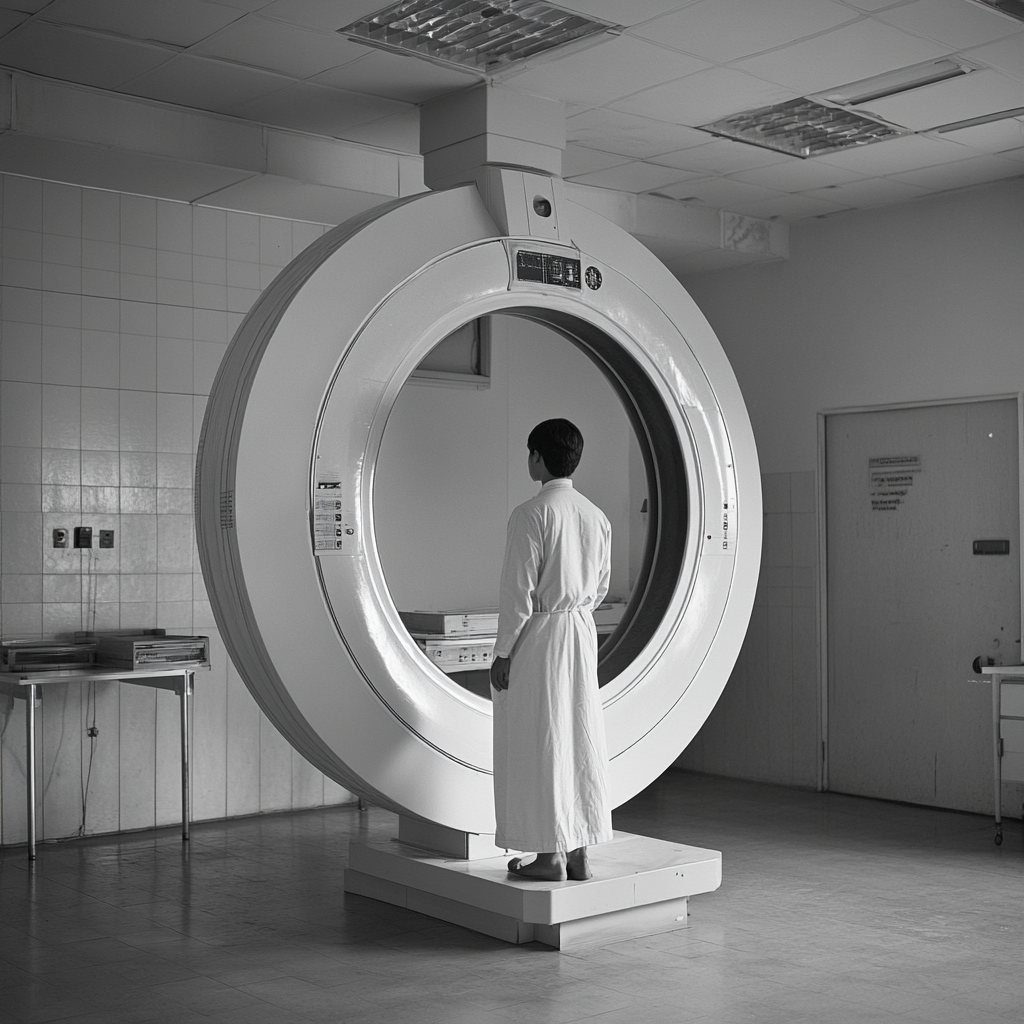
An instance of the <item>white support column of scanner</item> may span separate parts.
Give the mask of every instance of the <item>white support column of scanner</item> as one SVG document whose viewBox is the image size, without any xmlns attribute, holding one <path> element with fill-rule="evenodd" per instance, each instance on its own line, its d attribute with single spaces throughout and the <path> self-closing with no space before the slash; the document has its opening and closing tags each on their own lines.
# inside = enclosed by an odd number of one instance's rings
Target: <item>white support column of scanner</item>
<svg viewBox="0 0 1024 1024">
<path fill-rule="evenodd" d="M 494 833 L 490 703 L 461 688 L 428 662 L 402 625 L 386 584 L 374 537 L 373 478 L 385 425 L 403 383 L 425 354 L 447 334 L 473 318 L 501 312 L 545 323 L 589 354 L 619 393 L 639 439 L 647 471 L 650 514 L 645 562 L 623 621 L 603 650 L 600 667 L 614 805 L 618 806 L 652 782 L 685 748 L 713 709 L 738 655 L 753 603 L 761 549 L 760 479 L 752 432 L 735 377 L 712 329 L 678 281 L 650 252 L 617 226 L 564 198 L 560 178 L 492 166 L 478 173 L 477 182 L 394 202 L 337 227 L 296 258 L 262 294 L 230 344 L 208 402 L 197 466 L 197 536 L 210 601 L 230 655 L 262 709 L 302 755 L 340 784 L 384 807 L 469 833 Z M 516 271 L 519 251 L 579 262 L 575 286 L 523 279 Z M 340 548 L 332 547 L 333 530 L 317 530 L 315 502 L 326 495 L 339 502 Z"/>
</svg>

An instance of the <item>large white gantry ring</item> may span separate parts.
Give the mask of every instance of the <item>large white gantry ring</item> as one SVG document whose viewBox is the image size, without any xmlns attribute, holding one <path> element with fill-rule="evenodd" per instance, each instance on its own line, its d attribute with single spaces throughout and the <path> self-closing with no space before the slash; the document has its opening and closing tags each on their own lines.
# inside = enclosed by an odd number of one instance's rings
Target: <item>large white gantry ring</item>
<svg viewBox="0 0 1024 1024">
<path fill-rule="evenodd" d="M 500 313 L 543 323 L 589 355 L 620 395 L 638 438 L 646 465 L 649 518 L 644 564 L 622 623 L 602 648 L 600 666 L 614 805 L 621 804 L 654 780 L 683 750 L 712 711 L 737 657 L 753 603 L 761 548 L 761 483 L 752 431 L 733 372 L 708 322 L 666 267 L 624 230 L 567 199 L 558 178 L 495 169 L 488 207 L 474 184 L 391 203 L 333 229 L 296 258 L 260 296 L 228 348 L 208 403 L 197 467 L 197 535 L 206 584 L 230 656 L 263 710 L 295 747 L 325 774 L 380 806 L 470 833 L 493 833 L 490 704 L 454 683 L 429 662 L 403 627 L 385 580 L 375 541 L 373 501 L 375 467 L 386 423 L 404 381 L 438 341 L 473 318 Z"/>
</svg>

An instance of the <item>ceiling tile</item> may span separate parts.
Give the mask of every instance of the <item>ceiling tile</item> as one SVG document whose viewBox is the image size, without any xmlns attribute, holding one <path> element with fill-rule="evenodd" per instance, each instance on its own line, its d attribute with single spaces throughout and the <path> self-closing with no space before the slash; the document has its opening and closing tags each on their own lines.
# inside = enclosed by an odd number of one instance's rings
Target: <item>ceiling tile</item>
<svg viewBox="0 0 1024 1024">
<path fill-rule="evenodd" d="M 356 60 L 317 75 L 310 81 L 326 86 L 381 96 L 413 103 L 420 103 L 445 93 L 466 88 L 481 80 L 480 76 L 468 71 L 446 68 L 423 60 L 377 50 L 371 50 Z"/>
<path fill-rule="evenodd" d="M 244 12 L 254 13 L 268 6 L 273 0 L 220 0 L 224 5 L 236 8 Z"/>
<path fill-rule="evenodd" d="M 594 47 L 544 62 L 517 68 L 514 73 L 501 75 L 501 81 L 550 98 L 586 104 L 593 107 L 602 106 L 613 100 L 709 67 L 706 61 L 629 36 L 621 36 Z"/>
<path fill-rule="evenodd" d="M 366 48 L 335 32 L 324 33 L 271 20 L 250 14 L 191 48 L 191 53 L 217 57 L 290 75 L 304 79 L 366 55 Z"/>
<path fill-rule="evenodd" d="M 596 109 L 566 118 L 567 140 L 595 149 L 641 159 L 699 144 L 706 138 L 705 134 L 690 128 L 608 109 Z"/>
<path fill-rule="evenodd" d="M 114 88 L 167 61 L 175 54 L 173 50 L 77 29 L 56 26 L 34 18 L 0 39 L 0 64 L 64 81 L 72 81 L 100 88 Z"/>
<path fill-rule="evenodd" d="M 802 159 L 793 157 L 786 163 L 751 169 L 737 173 L 733 177 L 739 180 L 784 192 L 796 192 L 859 179 L 863 176 L 849 169 L 824 164 L 814 159 Z"/>
<path fill-rule="evenodd" d="M 660 193 L 675 199 L 696 199 L 710 206 L 723 209 L 736 209 L 738 205 L 762 201 L 774 198 L 781 198 L 782 194 L 774 190 L 729 178 L 713 177 L 685 181 L 659 190 Z"/>
<path fill-rule="evenodd" d="M 646 192 L 677 182 L 686 177 L 695 176 L 677 169 L 641 162 L 633 162 L 608 169 L 590 172 L 573 178 L 577 183 L 635 193 Z"/>
<path fill-rule="evenodd" d="M 985 153 L 994 154 L 1024 146 L 1024 120 L 1017 118 L 1009 118 L 941 134 L 944 140 L 957 143 Z"/>
<path fill-rule="evenodd" d="M 411 108 L 345 130 L 344 136 L 347 140 L 379 148 L 407 154 L 419 155 L 419 108 Z"/>
<path fill-rule="evenodd" d="M 1021 175 L 1021 165 L 1013 160 L 997 156 L 980 156 L 964 160 L 951 162 L 933 167 L 924 168 L 892 175 L 895 180 L 932 189 L 936 191 L 967 186 Z"/>
<path fill-rule="evenodd" d="M 780 197 L 748 204 L 742 209 L 736 209 L 735 212 L 766 218 L 777 217 L 790 221 L 798 220 L 814 216 L 822 216 L 848 209 L 840 203 L 828 201 L 804 194 L 788 194 Z"/>
<path fill-rule="evenodd" d="M 971 50 L 965 55 L 971 60 L 987 65 L 1016 78 L 1024 80 L 1024 42 L 1019 35 Z"/>
<path fill-rule="evenodd" d="M 29 15 L 18 11 L 0 10 L 0 36 L 5 35 L 29 18 Z"/>
<path fill-rule="evenodd" d="M 240 10 L 209 0 L 163 0 L 159 3 L 141 3 L 136 0 L 56 0 L 43 11 L 41 17 L 47 21 L 95 29 L 143 40 L 188 47 L 243 16 Z"/>
<path fill-rule="evenodd" d="M 392 114 L 407 110 L 407 106 L 392 100 L 332 89 L 306 83 L 298 83 L 278 92 L 239 105 L 233 112 L 241 116 L 273 125 L 341 138 L 349 138 L 348 130 Z"/>
<path fill-rule="evenodd" d="M 606 22 L 626 26 L 635 25 L 675 9 L 692 0 L 559 0 L 557 6 Z"/>
<path fill-rule="evenodd" d="M 881 21 L 917 35 L 935 40 L 956 49 L 972 47 L 1024 31 L 1024 25 L 1009 18 L 964 0 L 917 0 L 917 2 L 883 11 L 875 15 Z"/>
<path fill-rule="evenodd" d="M 742 170 L 791 161 L 792 157 L 785 154 L 723 138 L 713 138 L 705 134 L 711 140 L 699 146 L 651 158 L 653 162 L 683 169 L 720 174 L 732 173 Z"/>
<path fill-rule="evenodd" d="M 265 71 L 187 54 L 179 54 L 161 66 L 124 85 L 121 90 L 131 94 L 194 108 L 224 113 L 232 111 L 244 102 L 281 90 L 293 84 L 292 79 Z"/>
<path fill-rule="evenodd" d="M 887 178 L 871 178 L 820 189 L 811 189 L 803 194 L 826 201 L 839 203 L 844 206 L 858 208 L 871 208 L 909 201 L 930 193 L 928 189 Z"/>
<path fill-rule="evenodd" d="M 265 17 L 323 31 L 335 31 L 365 16 L 376 12 L 387 4 L 381 0 L 304 0 L 271 0 L 260 7 L 260 14 Z"/>
<path fill-rule="evenodd" d="M 567 178 L 620 165 L 626 162 L 621 156 L 585 147 L 569 144 L 563 152 L 562 161 L 562 177 Z"/>
<path fill-rule="evenodd" d="M 937 126 L 1024 106 L 1024 89 L 1020 81 L 986 69 L 892 96 L 869 101 L 856 109 L 873 114 L 893 123 L 918 131 L 928 130 Z"/>
<path fill-rule="evenodd" d="M 8 9 L 27 14 L 34 14 L 44 9 L 51 0 L 0 0 L 0 8 Z"/>
<path fill-rule="evenodd" d="M 999 154 L 999 156 L 1004 159 L 1008 159 L 1016 161 L 1024 161 L 1024 147 L 1004 151 Z"/>
<path fill-rule="evenodd" d="M 675 124 L 698 126 L 737 112 L 786 101 L 797 95 L 785 88 L 731 69 L 714 68 L 645 91 L 611 104 L 614 109 L 642 115 Z"/>
<path fill-rule="evenodd" d="M 894 0 L 843 0 L 847 5 L 865 12 L 874 12 L 883 8 L 893 6 Z"/>
<path fill-rule="evenodd" d="M 942 137 L 907 135 L 817 158 L 816 162 L 857 171 L 867 176 L 886 175 L 913 168 L 931 166 L 965 157 L 962 148 Z"/>
<path fill-rule="evenodd" d="M 634 30 L 636 34 L 718 63 L 723 63 L 789 43 L 794 40 L 835 28 L 858 17 L 856 12 L 830 0 L 759 0 L 755 3 L 745 0 L 701 0 L 679 11 L 668 14 Z"/>
<path fill-rule="evenodd" d="M 820 92 L 947 54 L 950 48 L 940 44 L 915 38 L 895 29 L 870 20 L 864 20 L 806 41 L 736 63 L 737 68 L 793 89 L 799 96 Z"/>
</svg>

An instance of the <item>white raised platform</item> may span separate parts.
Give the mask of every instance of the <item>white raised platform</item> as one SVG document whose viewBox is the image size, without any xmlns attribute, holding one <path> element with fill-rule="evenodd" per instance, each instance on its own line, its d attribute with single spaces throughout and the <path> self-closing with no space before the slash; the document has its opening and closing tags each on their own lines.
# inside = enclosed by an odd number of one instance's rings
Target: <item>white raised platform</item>
<svg viewBox="0 0 1024 1024">
<path fill-rule="evenodd" d="M 506 855 L 478 860 L 450 859 L 395 840 L 351 841 L 344 890 L 397 905 L 511 942 L 541 941 L 558 949 L 685 928 L 688 896 L 716 890 L 721 883 L 721 853 L 616 831 L 614 840 L 588 849 L 593 878 L 587 881 L 534 882 L 508 877 Z"/>
</svg>

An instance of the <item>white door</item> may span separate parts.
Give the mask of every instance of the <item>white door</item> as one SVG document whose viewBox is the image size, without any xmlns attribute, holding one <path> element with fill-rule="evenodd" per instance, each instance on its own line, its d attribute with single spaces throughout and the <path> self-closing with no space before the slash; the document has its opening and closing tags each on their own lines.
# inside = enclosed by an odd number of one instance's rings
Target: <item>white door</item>
<svg viewBox="0 0 1024 1024">
<path fill-rule="evenodd" d="M 968 682 L 976 655 L 991 656 L 1000 664 L 1020 664 L 1020 577 L 1017 401 L 1005 399 L 831 415 L 825 419 L 828 649 L 827 761 L 829 789 L 846 793 L 984 812 L 992 810 L 990 687 Z M 1008 554 L 974 554 L 974 541 L 1008 541 Z"/>
</svg>

